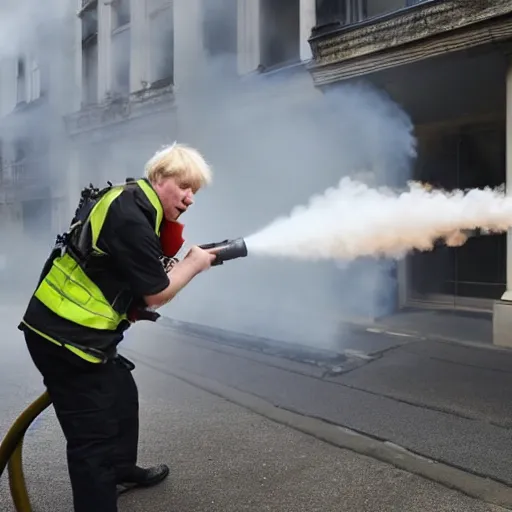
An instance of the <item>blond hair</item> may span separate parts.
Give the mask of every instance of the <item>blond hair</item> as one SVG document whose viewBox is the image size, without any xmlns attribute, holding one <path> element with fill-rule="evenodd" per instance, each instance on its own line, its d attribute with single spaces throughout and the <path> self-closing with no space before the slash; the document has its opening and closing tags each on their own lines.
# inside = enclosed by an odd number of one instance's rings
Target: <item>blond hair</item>
<svg viewBox="0 0 512 512">
<path fill-rule="evenodd" d="M 175 142 L 172 145 L 165 147 L 156 153 L 145 165 L 145 174 L 147 178 L 151 183 L 155 183 L 162 179 L 174 176 L 189 182 L 198 189 L 211 183 L 212 177 L 212 172 L 210 166 L 199 151 L 186 145 Z"/>
</svg>

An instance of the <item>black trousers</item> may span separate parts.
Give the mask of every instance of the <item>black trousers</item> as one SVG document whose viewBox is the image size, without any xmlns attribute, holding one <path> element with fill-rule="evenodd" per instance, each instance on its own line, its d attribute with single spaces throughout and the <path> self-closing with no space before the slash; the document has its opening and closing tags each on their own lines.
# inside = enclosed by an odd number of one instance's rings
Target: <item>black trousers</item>
<svg viewBox="0 0 512 512">
<path fill-rule="evenodd" d="M 94 364 L 86 362 L 66 349 L 58 346 L 31 332 L 25 332 L 25 339 L 33 361 L 43 377 L 43 381 L 53 402 L 53 406 L 67 442 L 67 460 L 72 489 L 75 512 L 118 512 L 116 483 L 121 481 L 135 466 L 137 459 L 139 427 L 138 410 L 138 391 L 129 367 L 117 358 L 105 364 Z"/>
</svg>

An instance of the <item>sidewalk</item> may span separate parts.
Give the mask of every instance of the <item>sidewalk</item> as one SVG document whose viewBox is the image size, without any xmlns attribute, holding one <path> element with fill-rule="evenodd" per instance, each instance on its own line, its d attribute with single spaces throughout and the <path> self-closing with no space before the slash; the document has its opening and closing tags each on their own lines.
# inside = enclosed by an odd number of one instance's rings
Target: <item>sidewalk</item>
<svg viewBox="0 0 512 512">
<path fill-rule="evenodd" d="M 417 338 L 468 344 L 506 350 L 502 347 L 493 346 L 493 332 L 492 313 L 480 313 L 439 310 L 410 309 L 401 311 L 393 315 L 380 318 L 375 321 L 347 321 L 343 324 L 356 331 L 361 329 L 376 333 L 387 333 L 396 335 L 413 336 Z"/>
</svg>

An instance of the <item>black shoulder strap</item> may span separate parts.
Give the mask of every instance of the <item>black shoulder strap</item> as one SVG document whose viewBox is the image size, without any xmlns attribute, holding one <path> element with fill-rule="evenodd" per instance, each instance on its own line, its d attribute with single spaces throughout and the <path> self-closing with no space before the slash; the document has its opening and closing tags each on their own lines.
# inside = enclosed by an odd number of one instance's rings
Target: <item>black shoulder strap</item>
<svg viewBox="0 0 512 512">
<path fill-rule="evenodd" d="M 85 221 L 93 207 L 101 197 L 105 195 L 108 191 L 112 189 L 113 185 L 109 180 L 107 186 L 101 189 L 94 187 L 92 183 L 81 191 L 80 199 L 73 218 L 71 225 L 75 225 L 77 223 Z"/>
</svg>

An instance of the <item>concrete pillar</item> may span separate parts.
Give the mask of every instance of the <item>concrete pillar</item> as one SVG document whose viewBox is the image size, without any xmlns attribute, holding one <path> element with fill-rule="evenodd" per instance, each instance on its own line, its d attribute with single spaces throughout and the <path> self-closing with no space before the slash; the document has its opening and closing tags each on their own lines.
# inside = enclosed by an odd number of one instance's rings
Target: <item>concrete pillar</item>
<svg viewBox="0 0 512 512">
<path fill-rule="evenodd" d="M 308 42 L 312 29 L 316 24 L 316 0 L 300 0 L 300 59 L 303 61 L 307 61 L 312 58 L 312 54 L 310 46 Z"/>
<path fill-rule="evenodd" d="M 255 71 L 260 63 L 260 0 L 238 0 L 238 72 L 242 75 Z"/>
<path fill-rule="evenodd" d="M 98 4 L 98 102 L 103 101 L 107 92 L 111 91 L 112 83 L 112 39 L 111 35 L 112 29 L 112 7 L 110 3 L 100 1 Z"/>
<path fill-rule="evenodd" d="M 72 144 L 66 153 L 67 161 L 66 160 L 67 170 L 66 178 L 64 186 L 65 188 L 59 213 L 59 225 L 60 229 L 69 225 L 78 204 L 79 196 L 80 192 L 84 185 L 85 180 L 81 180 L 82 169 L 81 168 L 81 158 L 79 146 Z"/>
<path fill-rule="evenodd" d="M 494 304 L 493 327 L 493 340 L 494 344 L 508 347 L 512 347 L 512 230 L 509 230 L 507 237 L 506 284 L 506 290 L 501 299 Z M 508 195 L 512 195 L 512 55 L 510 55 L 506 78 L 506 187 Z"/>
<path fill-rule="evenodd" d="M 6 115 L 14 108 L 15 102 L 16 79 L 15 74 L 16 70 L 14 58 L 8 58 L 0 60 L 0 118 Z"/>
<path fill-rule="evenodd" d="M 506 187 L 508 195 L 512 195 L 512 58 L 511 57 L 508 68 L 506 82 Z M 502 300 L 512 301 L 512 229 L 508 231 L 507 247 L 507 290 L 503 296 Z"/>
<path fill-rule="evenodd" d="M 74 90 L 75 92 L 71 100 L 71 111 L 75 112 L 80 110 L 84 93 L 83 88 L 83 70 L 82 37 L 82 19 L 78 16 L 74 16 L 74 31 L 75 35 L 74 46 Z"/>
<path fill-rule="evenodd" d="M 192 80 L 200 71 L 205 61 L 205 53 L 203 49 L 202 10 L 202 0 L 173 1 L 174 15 L 174 48 L 175 52 L 174 61 L 174 81 L 177 91 L 182 86 Z"/>
</svg>

